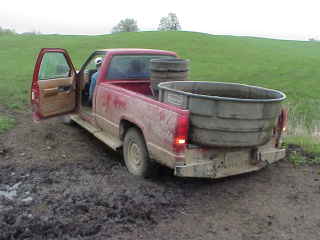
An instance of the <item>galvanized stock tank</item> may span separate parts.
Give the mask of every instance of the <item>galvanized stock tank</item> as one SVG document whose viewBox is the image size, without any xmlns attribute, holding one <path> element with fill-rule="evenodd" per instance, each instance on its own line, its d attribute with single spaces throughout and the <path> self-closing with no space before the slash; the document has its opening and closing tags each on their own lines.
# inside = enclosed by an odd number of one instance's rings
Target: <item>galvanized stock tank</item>
<svg viewBox="0 0 320 240">
<path fill-rule="evenodd" d="M 208 146 L 231 147 L 252 147 L 262 145 L 266 143 L 271 139 L 276 122 L 281 110 L 281 102 L 286 98 L 285 94 L 279 91 L 253 86 L 234 83 L 186 81 L 184 82 L 165 82 L 159 84 L 159 100 L 182 108 L 190 110 L 190 142 L 196 144 Z"/>
<path fill-rule="evenodd" d="M 189 64 L 189 60 L 184 59 L 168 58 L 165 58 L 161 59 L 152 59 L 150 62 L 151 77 L 150 75 L 151 85 L 151 86 L 154 92 L 158 91 L 158 84 L 163 82 L 174 81 L 186 81 L 188 78 L 188 73 L 189 69 L 188 64 Z"/>
</svg>

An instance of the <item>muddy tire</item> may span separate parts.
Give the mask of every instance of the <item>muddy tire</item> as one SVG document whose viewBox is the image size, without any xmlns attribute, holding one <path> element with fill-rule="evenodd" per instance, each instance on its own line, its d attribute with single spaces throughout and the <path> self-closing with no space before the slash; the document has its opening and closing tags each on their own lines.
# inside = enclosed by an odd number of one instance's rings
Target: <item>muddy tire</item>
<svg viewBox="0 0 320 240">
<path fill-rule="evenodd" d="M 144 177 L 148 177 L 154 174 L 155 170 L 155 163 L 150 160 L 149 156 L 143 136 L 139 130 L 135 128 L 130 128 L 127 132 L 124 139 L 124 143 L 123 152 L 125 163 L 127 167 L 128 171 L 134 175 Z"/>
</svg>

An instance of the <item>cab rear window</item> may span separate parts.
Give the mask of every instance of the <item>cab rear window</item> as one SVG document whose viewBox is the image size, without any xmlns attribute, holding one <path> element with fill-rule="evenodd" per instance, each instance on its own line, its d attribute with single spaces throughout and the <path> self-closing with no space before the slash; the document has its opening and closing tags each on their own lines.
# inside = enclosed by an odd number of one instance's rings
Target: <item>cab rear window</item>
<svg viewBox="0 0 320 240">
<path fill-rule="evenodd" d="M 167 55 L 117 55 L 112 58 L 106 78 L 106 79 L 111 80 L 115 80 L 122 79 L 120 80 L 141 79 L 150 79 L 150 60 L 153 59 L 172 58 L 176 58 L 175 56 Z"/>
</svg>

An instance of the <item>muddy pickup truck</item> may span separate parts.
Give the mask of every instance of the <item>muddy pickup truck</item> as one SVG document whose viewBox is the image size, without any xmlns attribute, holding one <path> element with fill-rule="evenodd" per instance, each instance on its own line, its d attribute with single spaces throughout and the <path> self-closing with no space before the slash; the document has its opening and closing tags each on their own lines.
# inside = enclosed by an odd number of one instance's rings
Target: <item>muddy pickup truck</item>
<svg viewBox="0 0 320 240">
<path fill-rule="evenodd" d="M 112 149 L 122 151 L 127 168 L 132 174 L 145 177 L 153 173 L 157 164 L 164 165 L 174 170 L 175 176 L 190 177 L 219 178 L 258 170 L 269 164 L 282 159 L 285 155 L 285 150 L 280 148 L 282 131 L 285 127 L 286 114 L 280 109 L 277 117 L 267 129 L 268 133 L 264 140 L 256 144 L 235 146 L 223 145 L 224 136 L 217 131 L 212 133 L 216 138 L 215 143 L 209 144 L 193 141 L 192 134 L 195 132 L 192 121 L 200 121 L 202 126 L 200 130 L 205 133 L 206 124 L 210 125 L 210 121 L 201 119 L 196 116 L 185 106 L 170 103 L 170 95 L 183 92 L 175 89 L 167 95 L 169 101 L 162 100 L 165 93 L 160 91 L 160 97 L 155 95 L 150 86 L 150 59 L 173 59 L 178 58 L 176 53 L 168 51 L 144 49 L 107 49 L 94 51 L 85 62 L 79 71 L 76 71 L 69 55 L 65 49 L 46 48 L 41 50 L 38 56 L 34 71 L 31 92 L 31 100 L 34 120 L 37 121 L 51 117 L 64 115 L 86 129 Z M 259 106 L 253 103 L 246 114 L 240 105 L 236 108 L 242 110 L 239 120 L 246 126 L 251 126 L 250 121 L 254 120 L 255 111 Z M 97 59 L 102 59 L 92 98 L 92 102 L 88 101 L 92 75 L 97 72 L 96 65 Z M 130 64 L 134 61 L 140 64 L 139 72 L 129 73 Z M 211 120 L 223 124 L 227 123 L 223 118 L 236 115 L 231 109 L 228 113 L 223 115 L 221 119 Z M 202 103 L 207 101 L 200 98 L 196 101 L 198 105 L 195 109 L 203 109 L 208 112 Z M 229 105 L 219 103 L 219 107 L 227 109 Z M 243 133 L 239 132 L 236 138 L 240 139 Z M 232 97 L 226 99 L 232 102 Z M 264 106 L 262 112 L 267 112 Z M 257 123 L 262 124 L 259 118 Z"/>
</svg>

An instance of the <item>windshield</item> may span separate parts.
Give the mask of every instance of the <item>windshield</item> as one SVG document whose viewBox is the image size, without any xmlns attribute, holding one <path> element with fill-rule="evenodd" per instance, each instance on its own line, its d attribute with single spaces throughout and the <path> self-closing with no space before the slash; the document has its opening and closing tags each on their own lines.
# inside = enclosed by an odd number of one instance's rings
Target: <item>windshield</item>
<svg viewBox="0 0 320 240">
<path fill-rule="evenodd" d="M 109 66 L 109 70 L 106 78 L 109 80 L 122 79 L 120 80 L 139 79 L 150 79 L 150 59 L 173 58 L 177 57 L 170 55 L 118 55 L 113 57 Z"/>
</svg>

